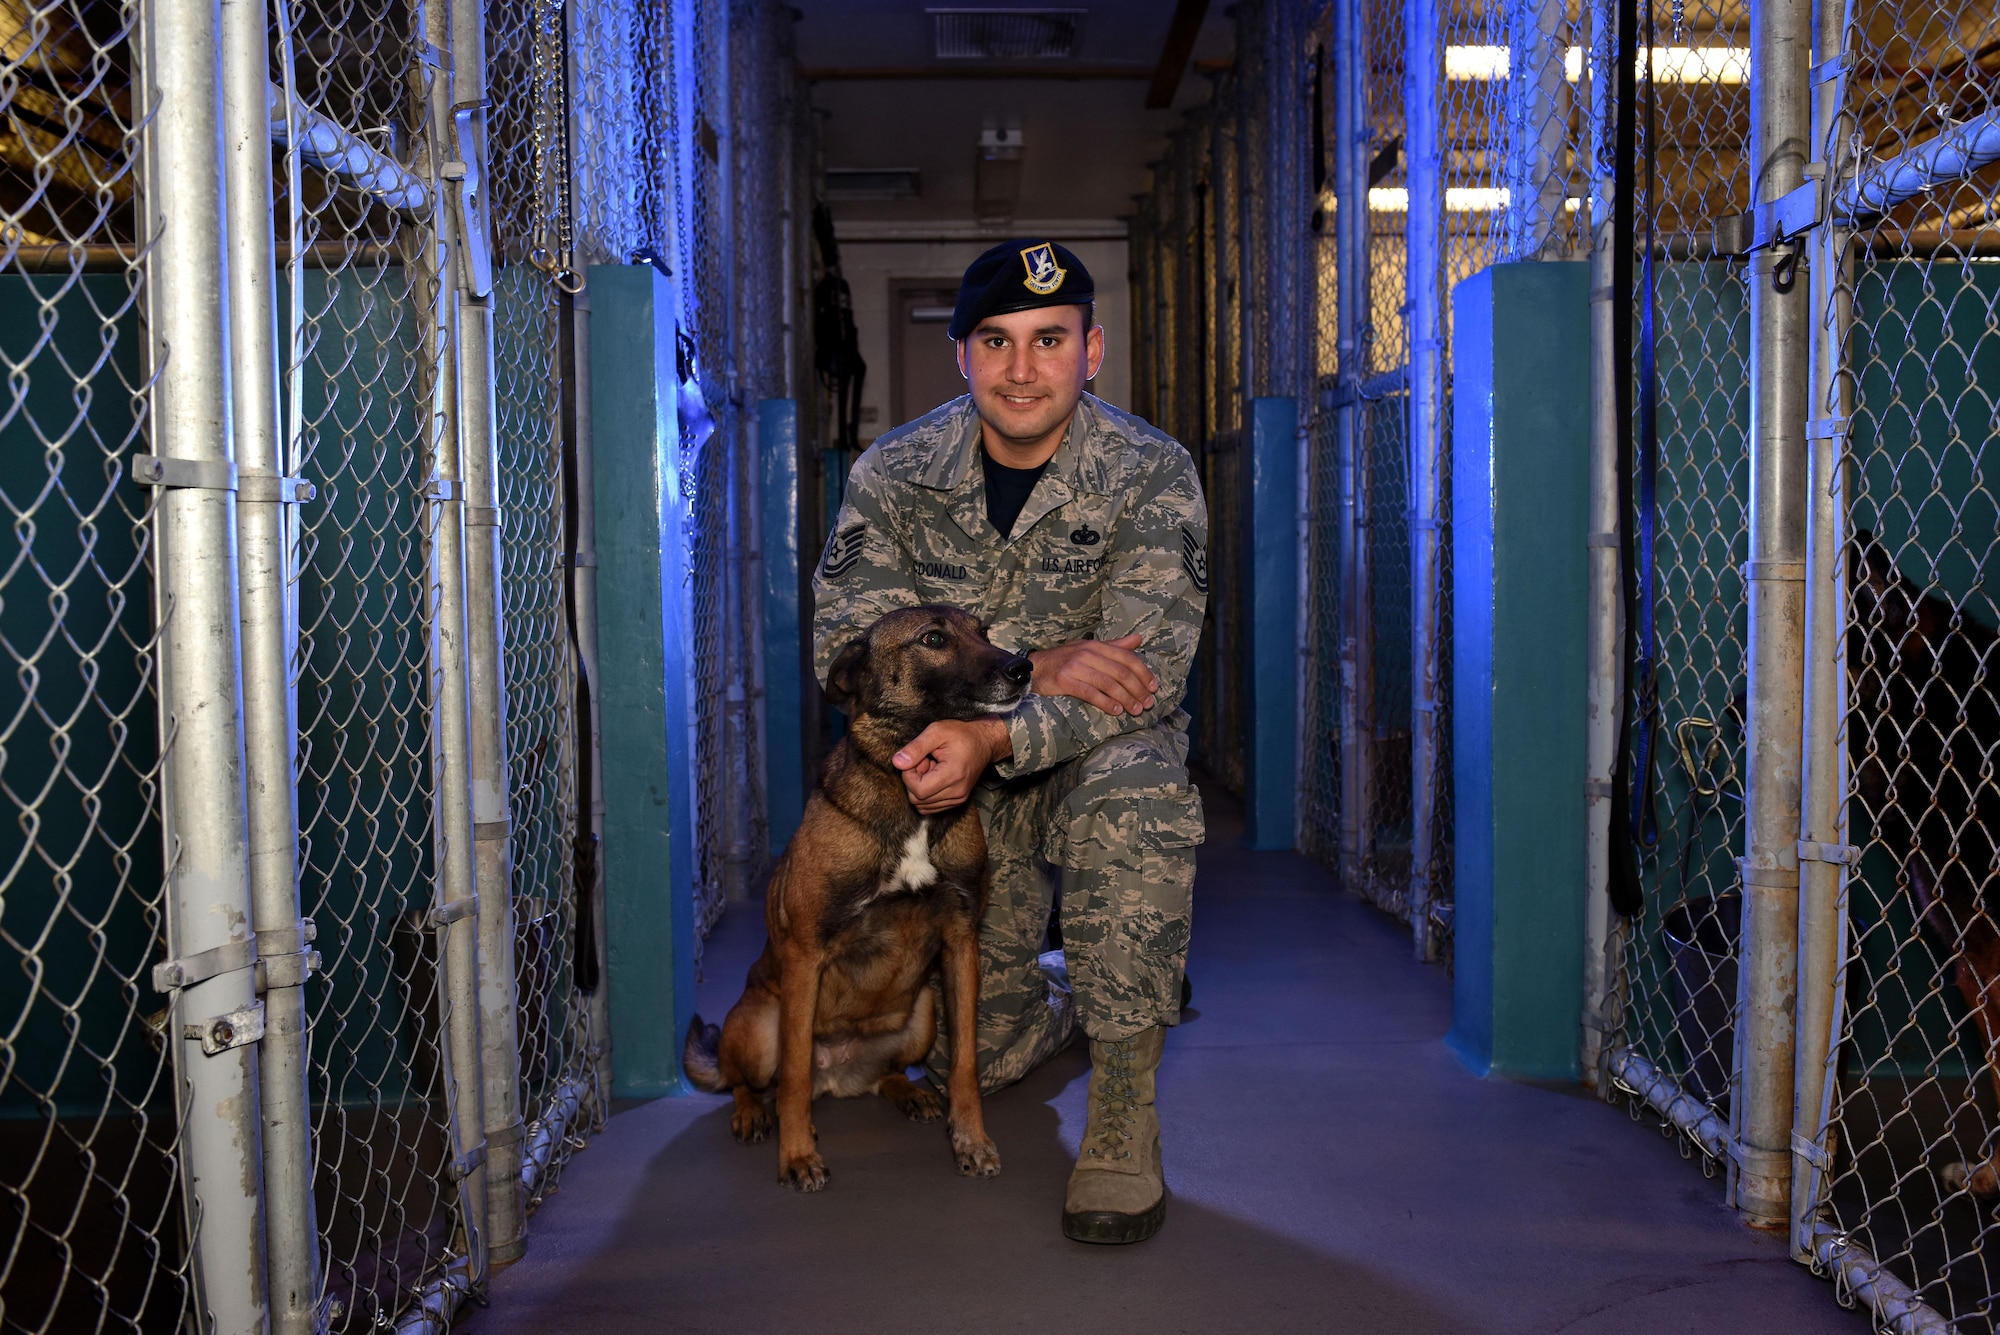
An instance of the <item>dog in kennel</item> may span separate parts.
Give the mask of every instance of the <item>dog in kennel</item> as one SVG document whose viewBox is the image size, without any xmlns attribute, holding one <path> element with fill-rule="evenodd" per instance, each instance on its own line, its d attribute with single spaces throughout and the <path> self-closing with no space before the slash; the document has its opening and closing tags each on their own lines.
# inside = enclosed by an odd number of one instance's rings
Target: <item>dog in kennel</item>
<svg viewBox="0 0 2000 1335">
<path fill-rule="evenodd" d="M 1852 779 L 1874 827 L 1875 838 L 1898 860 L 1924 931 L 1948 954 L 1954 977 L 1984 1040 L 1980 1056 L 2000 1095 L 2000 840 L 2000 773 L 2000 706 L 1988 675 L 2000 636 L 1963 610 L 1903 575 L 1889 550 L 1868 530 L 1856 530 L 1850 550 L 1852 617 L 1846 646 L 1852 714 L 1849 721 Z M 1985 1199 L 2000 1197 L 2000 1152 L 1991 1152 L 1981 1163 L 1949 1165 L 1942 1179 Z"/>
</svg>

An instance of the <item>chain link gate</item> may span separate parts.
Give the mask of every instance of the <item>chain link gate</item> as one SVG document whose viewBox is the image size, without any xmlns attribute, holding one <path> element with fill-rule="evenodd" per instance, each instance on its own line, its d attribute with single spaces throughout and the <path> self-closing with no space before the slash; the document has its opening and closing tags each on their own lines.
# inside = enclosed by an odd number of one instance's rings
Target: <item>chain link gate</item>
<svg viewBox="0 0 2000 1335">
<path fill-rule="evenodd" d="M 141 114 L 128 98 L 139 7 L 132 4 L 17 13 L 0 65 L 7 91 L 0 133 L 0 357 L 10 389 L 0 413 L 0 488 L 13 536 L 0 570 L 0 633 L 10 700 L 0 710 L 0 1159 L 7 1163 L 0 1243 L 0 1329 L 177 1328 L 193 1307 L 167 1014 L 149 976 L 161 948 L 165 874 L 162 858 L 152 493 L 132 485 L 128 461 L 149 430 L 140 310 L 145 298 L 136 186 Z"/>
<path fill-rule="evenodd" d="M 1734 1080 L 1741 907 L 1737 859 L 1744 844 L 1745 701 L 1748 593 L 1742 567 L 1749 554 L 1749 325 L 1744 261 L 1715 253 L 1705 234 L 1711 222 L 1749 206 L 1748 16 L 1739 8 L 1695 4 L 1639 36 L 1637 235 L 1633 239 L 1642 350 L 1650 319 L 1654 414 L 1654 514 L 1644 513 L 1645 461 L 1636 462 L 1635 509 L 1620 517 L 1628 534 L 1652 533 L 1650 681 L 1627 685 L 1628 727 L 1650 732 L 1649 792 L 1634 788 L 1638 837 L 1643 908 L 1619 927 L 1610 980 L 1608 1076 L 1637 1117 L 1649 1106 L 1710 1176 L 1725 1163 Z M 1644 433 L 1647 364 L 1642 360 L 1638 432 Z M 1611 126 L 1595 127 L 1603 160 Z"/>
<path fill-rule="evenodd" d="M 0 572 L 0 632 L 20 694 L 0 724 L 0 785 L 11 813 L 0 863 L 0 1115 L 8 1228 L 0 1271 L 0 1329 L 41 1332 L 91 1328 L 443 1329 L 457 1305 L 520 1248 L 520 1205 L 540 1199 L 607 1100 L 603 993 L 579 987 L 593 951 L 577 886 L 578 741 L 565 581 L 587 582 L 588 516 L 575 572 L 564 559 L 565 316 L 585 263 L 669 253 L 680 189 L 670 125 L 677 76 L 669 14 L 628 18 L 601 2 L 299 4 L 226 9 L 220 27 L 163 4 L 21 11 L 0 79 L 0 299 L 14 304 L 0 343 L 13 390 L 0 420 L 0 485 L 16 541 Z M 809 179 L 783 9 L 738 4 L 755 65 L 717 65 L 708 87 L 759 134 L 749 176 L 785 153 L 788 210 Z M 734 586 L 736 625 L 758 590 L 754 535 L 725 528 L 715 569 Z M 749 393 L 776 393 L 795 349 L 761 333 Z M 760 258 L 760 332 L 787 291 L 788 249 Z M 745 709 L 736 725 L 734 783 L 755 782 L 755 722 Z M 779 201 L 753 190 L 740 213 L 761 223 Z M 255 1079 L 264 1119 L 232 1117 Z M 614 101 L 605 70 L 622 68 L 635 95 Z M 259 1182 L 240 1200 L 207 1183 Z M 154 64 L 134 78 L 142 31 Z"/>
<path fill-rule="evenodd" d="M 1813 366 L 1806 412 L 1815 486 L 1808 564 L 1807 775 L 1801 845 L 1801 1016 L 1793 1208 L 1794 1252 L 1831 1276 L 1844 1305 L 1867 1304 L 1879 1328 L 1900 1332 L 1993 1331 L 2000 1283 L 1989 1260 L 2000 1124 L 1992 1104 L 2000 1066 L 1992 892 L 2000 799 L 1992 768 L 2000 715 L 1988 674 L 1999 616 L 1991 561 L 2000 508 L 1984 476 L 2000 377 L 2000 339 L 1992 319 L 2000 154 L 1992 15 L 1942 3 L 1900 8 L 1854 3 L 1820 16 L 1813 47 L 1812 142 L 1825 182 L 1809 245 Z"/>
</svg>

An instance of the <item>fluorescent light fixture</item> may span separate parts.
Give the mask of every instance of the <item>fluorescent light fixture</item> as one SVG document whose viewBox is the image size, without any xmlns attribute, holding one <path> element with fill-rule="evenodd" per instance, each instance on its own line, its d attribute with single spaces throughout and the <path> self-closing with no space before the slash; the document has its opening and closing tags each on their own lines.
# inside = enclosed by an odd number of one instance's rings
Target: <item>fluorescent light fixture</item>
<svg viewBox="0 0 2000 1335">
<path fill-rule="evenodd" d="M 1505 187 L 1448 187 L 1445 192 L 1445 208 L 1448 213 L 1488 213 L 1502 211 L 1508 206 L 1509 192 Z M 1403 187 L 1372 187 L 1368 193 L 1370 211 L 1389 213 L 1408 212 L 1408 190 Z"/>
<path fill-rule="evenodd" d="M 1739 85 L 1749 82 L 1750 50 L 1742 47 L 1706 47 L 1666 46 L 1651 48 L 1651 60 L 1656 83 Z M 1510 48 L 1494 45 L 1448 45 L 1444 54 L 1446 80 L 1461 82 L 1490 82 L 1508 79 L 1510 72 Z M 1582 46 L 1568 46 L 1565 55 L 1565 72 L 1570 83 L 1580 81 L 1587 53 Z M 1636 59 L 1639 78 L 1644 79 L 1648 54 L 1642 50 Z"/>
<path fill-rule="evenodd" d="M 1509 50 L 1506 46 L 1488 45 L 1447 45 L 1444 54 L 1445 76 L 1448 81 L 1482 82 L 1504 80 L 1509 74 Z"/>
</svg>

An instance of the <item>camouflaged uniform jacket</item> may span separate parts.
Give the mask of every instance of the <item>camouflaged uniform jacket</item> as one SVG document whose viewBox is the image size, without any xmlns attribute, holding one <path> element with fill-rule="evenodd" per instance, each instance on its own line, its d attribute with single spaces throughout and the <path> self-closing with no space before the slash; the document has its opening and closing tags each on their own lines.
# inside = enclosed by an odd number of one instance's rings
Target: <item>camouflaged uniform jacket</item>
<svg viewBox="0 0 2000 1335">
<path fill-rule="evenodd" d="M 1136 418 L 1085 393 L 1062 442 L 1005 539 L 988 519 L 977 414 L 967 395 L 880 437 L 853 465 L 840 515 L 814 578 L 815 671 L 823 685 L 831 660 L 845 642 L 890 610 L 926 603 L 958 605 L 987 621 L 992 643 L 1018 653 L 1089 638 L 1112 640 L 1138 631 L 1143 637 L 1138 653 L 1160 681 L 1155 707 L 1142 716 L 1112 715 L 1075 698 L 1031 696 L 1007 717 L 1014 754 L 997 768 L 1003 778 L 1046 770 L 1121 734 L 1160 723 L 1179 706 L 1199 635 L 1207 593 L 1207 513 L 1192 459 L 1180 444 Z"/>
</svg>

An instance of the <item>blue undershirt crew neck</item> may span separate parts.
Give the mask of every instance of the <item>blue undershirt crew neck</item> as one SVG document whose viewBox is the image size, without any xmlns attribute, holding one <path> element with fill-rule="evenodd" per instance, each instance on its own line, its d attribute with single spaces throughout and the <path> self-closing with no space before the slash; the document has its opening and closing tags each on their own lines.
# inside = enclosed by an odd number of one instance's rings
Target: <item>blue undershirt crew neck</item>
<svg viewBox="0 0 2000 1335">
<path fill-rule="evenodd" d="M 1029 469 L 1019 469 L 1000 464 L 982 447 L 980 451 L 984 477 L 988 518 L 1003 537 L 1011 537 L 1011 530 L 1030 496 L 1036 483 L 1046 470 L 1048 463 Z"/>
</svg>

